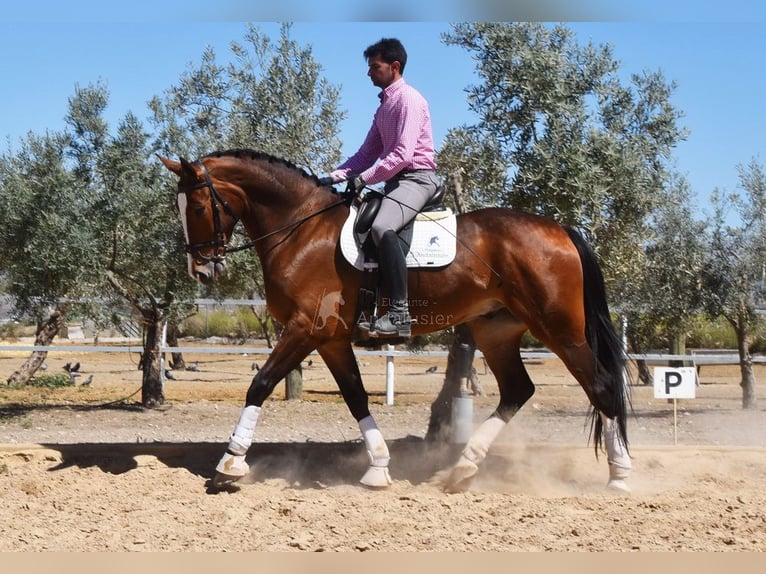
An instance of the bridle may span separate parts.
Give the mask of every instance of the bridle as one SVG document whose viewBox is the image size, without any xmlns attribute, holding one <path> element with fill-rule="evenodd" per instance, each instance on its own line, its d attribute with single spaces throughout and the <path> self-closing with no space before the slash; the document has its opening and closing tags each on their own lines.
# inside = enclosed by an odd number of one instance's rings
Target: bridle
<svg viewBox="0 0 766 574">
<path fill-rule="evenodd" d="M 183 190 L 179 189 L 178 193 L 187 193 L 199 189 L 208 188 L 210 192 L 210 197 L 214 226 L 214 238 L 206 242 L 186 243 L 185 250 L 203 263 L 222 263 L 230 250 L 226 243 L 226 238 L 221 221 L 221 210 L 231 217 L 236 218 L 229 204 L 216 189 L 206 167 L 201 161 L 197 160 L 191 164 L 200 167 L 205 181 L 197 183 L 190 188 Z M 208 248 L 214 249 L 212 255 L 203 255 L 202 250 Z"/>
<path fill-rule="evenodd" d="M 205 242 L 191 243 L 186 243 L 185 250 L 204 264 L 212 263 L 219 264 L 224 262 L 227 254 L 248 249 L 263 240 L 278 233 L 291 229 L 320 214 L 344 204 L 349 204 L 353 197 L 343 196 L 337 201 L 329 204 L 307 215 L 258 237 L 244 244 L 233 247 L 228 245 L 221 221 L 221 209 L 230 217 L 237 219 L 231 207 L 225 199 L 216 189 L 205 165 L 199 159 L 190 164 L 197 166 L 201 169 L 204 179 L 191 187 L 183 190 L 179 189 L 178 193 L 186 193 L 199 189 L 208 188 L 210 192 L 211 207 L 214 220 L 214 239 Z M 213 248 L 213 255 L 203 255 L 201 249 Z"/>
</svg>

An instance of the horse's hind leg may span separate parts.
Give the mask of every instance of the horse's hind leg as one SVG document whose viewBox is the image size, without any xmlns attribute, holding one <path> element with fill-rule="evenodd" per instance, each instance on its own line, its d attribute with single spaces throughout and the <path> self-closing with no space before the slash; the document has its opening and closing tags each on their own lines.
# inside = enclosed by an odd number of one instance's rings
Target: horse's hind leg
<svg viewBox="0 0 766 574">
<path fill-rule="evenodd" d="M 331 340 L 318 347 L 318 352 L 333 375 L 344 399 L 352 415 L 357 421 L 369 455 L 370 465 L 360 482 L 366 486 L 374 488 L 386 488 L 392 483 L 388 469 L 390 459 L 389 450 L 377 425 L 369 410 L 368 394 L 364 388 L 355 355 L 349 341 L 337 340 Z"/>
<path fill-rule="evenodd" d="M 613 393 L 625 393 L 621 384 L 615 384 L 614 379 L 616 375 L 601 371 L 596 368 L 596 360 L 590 347 L 584 343 L 580 345 L 571 345 L 561 349 L 551 346 L 583 388 L 595 409 L 603 428 L 603 438 L 609 469 L 609 479 L 607 487 L 613 490 L 629 492 L 629 488 L 625 482 L 632 470 L 632 462 L 625 442 L 619 430 L 618 417 L 625 415 L 616 411 L 614 405 L 619 402 Z"/>
<path fill-rule="evenodd" d="M 508 312 L 504 311 L 472 321 L 469 325 L 477 345 L 482 352 L 487 363 L 497 380 L 500 396 L 500 400 L 496 409 L 471 435 L 464 448 L 458 461 L 450 471 L 444 485 L 446 491 L 453 492 L 465 490 L 473 480 L 491 445 L 509 421 L 534 393 L 535 388 L 523 364 L 520 353 L 520 340 L 527 327 L 517 322 Z"/>
</svg>

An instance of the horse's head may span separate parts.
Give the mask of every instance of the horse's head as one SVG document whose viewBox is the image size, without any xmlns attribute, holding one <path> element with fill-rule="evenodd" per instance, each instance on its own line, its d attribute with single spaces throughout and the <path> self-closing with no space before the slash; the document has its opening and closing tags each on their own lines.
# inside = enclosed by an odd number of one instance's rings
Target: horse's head
<svg viewBox="0 0 766 574">
<path fill-rule="evenodd" d="M 209 284 L 225 271 L 227 244 L 237 219 L 228 200 L 216 188 L 213 179 L 202 161 L 189 162 L 182 158 L 177 162 L 160 156 L 163 164 L 179 177 L 178 188 L 178 207 L 183 226 L 188 257 L 188 270 L 191 277 L 204 284 Z"/>
</svg>

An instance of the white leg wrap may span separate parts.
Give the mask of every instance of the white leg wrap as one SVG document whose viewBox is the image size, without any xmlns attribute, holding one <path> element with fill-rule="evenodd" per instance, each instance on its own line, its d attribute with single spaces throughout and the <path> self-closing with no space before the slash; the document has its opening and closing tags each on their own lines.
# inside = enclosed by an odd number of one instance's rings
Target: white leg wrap
<svg viewBox="0 0 766 574">
<path fill-rule="evenodd" d="M 361 479 L 361 483 L 367 486 L 378 488 L 386 487 L 393 483 L 389 475 L 388 466 L 390 459 L 389 451 L 381 433 L 371 415 L 359 421 L 359 427 L 363 436 L 367 450 L 370 462 L 370 466 L 365 474 Z"/>
<path fill-rule="evenodd" d="M 244 456 L 251 445 L 256 425 L 261 411 L 260 407 L 252 405 L 243 408 L 238 422 L 230 438 L 228 449 L 231 454 Z"/>
<path fill-rule="evenodd" d="M 491 445 L 507 423 L 498 417 L 492 416 L 486 420 L 474 431 L 462 452 L 462 456 L 473 463 L 478 466 L 485 459 Z"/>
<path fill-rule="evenodd" d="M 444 485 L 447 492 L 461 492 L 467 490 L 478 472 L 479 466 L 485 458 L 492 444 L 507 423 L 498 417 L 492 416 L 486 420 L 472 433 L 457 462 L 451 469 Z"/>
<path fill-rule="evenodd" d="M 629 491 L 629 487 L 624 482 L 628 477 L 632 469 L 632 462 L 628 453 L 624 442 L 613 419 L 607 418 L 603 413 L 599 413 L 604 427 L 604 439 L 609 467 L 609 472 L 610 478 L 607 487 L 624 491 Z"/>
<path fill-rule="evenodd" d="M 382 434 L 378 428 L 372 416 L 369 416 L 359 421 L 359 427 L 362 433 L 368 452 L 370 459 L 370 464 L 374 466 L 387 467 L 390 460 L 389 450 L 383 438 Z"/>
</svg>

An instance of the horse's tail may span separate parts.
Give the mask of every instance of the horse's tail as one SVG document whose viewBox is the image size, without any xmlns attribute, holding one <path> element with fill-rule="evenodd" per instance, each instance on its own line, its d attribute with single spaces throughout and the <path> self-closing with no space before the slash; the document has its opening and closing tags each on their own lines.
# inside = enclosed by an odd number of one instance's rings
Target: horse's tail
<svg viewBox="0 0 766 574">
<path fill-rule="evenodd" d="M 627 359 L 621 339 L 611 319 L 608 306 L 603 275 L 594 252 L 578 231 L 566 226 L 566 231 L 577 249 L 582 264 L 584 297 L 586 338 L 596 358 L 596 379 L 593 385 L 597 395 L 609 397 L 609 404 L 602 406 L 605 415 L 616 420 L 617 427 L 626 448 L 628 444 L 626 423 L 629 400 L 626 365 Z M 591 417 L 591 430 L 596 452 L 602 446 L 603 436 L 603 422 L 594 405 Z"/>
</svg>

